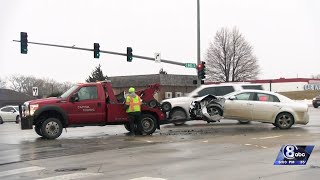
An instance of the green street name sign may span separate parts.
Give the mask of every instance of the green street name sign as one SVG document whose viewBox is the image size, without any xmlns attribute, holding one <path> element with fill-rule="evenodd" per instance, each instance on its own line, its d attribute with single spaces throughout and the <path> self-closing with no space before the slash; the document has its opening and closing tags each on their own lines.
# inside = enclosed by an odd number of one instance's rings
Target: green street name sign
<svg viewBox="0 0 320 180">
<path fill-rule="evenodd" d="M 188 68 L 196 68 L 196 64 L 194 63 L 185 63 L 185 67 Z"/>
</svg>

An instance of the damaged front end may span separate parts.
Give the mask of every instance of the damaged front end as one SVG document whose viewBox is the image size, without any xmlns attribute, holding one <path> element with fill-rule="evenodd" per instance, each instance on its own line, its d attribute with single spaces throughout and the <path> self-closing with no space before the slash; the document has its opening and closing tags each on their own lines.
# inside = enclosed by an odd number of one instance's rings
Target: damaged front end
<svg viewBox="0 0 320 180">
<path fill-rule="evenodd" d="M 220 121 L 223 117 L 225 99 L 222 97 L 211 95 L 207 95 L 199 98 L 193 101 L 190 106 L 189 112 L 192 119 L 197 119 L 197 120 L 201 119 L 206 121 L 209 122 L 215 122 Z"/>
</svg>

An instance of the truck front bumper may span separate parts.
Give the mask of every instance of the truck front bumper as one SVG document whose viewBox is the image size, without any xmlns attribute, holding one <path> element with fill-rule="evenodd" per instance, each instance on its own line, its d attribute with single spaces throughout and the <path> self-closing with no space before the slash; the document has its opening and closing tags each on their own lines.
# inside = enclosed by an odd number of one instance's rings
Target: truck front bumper
<svg viewBox="0 0 320 180">
<path fill-rule="evenodd" d="M 24 130 L 29 129 L 33 129 L 33 116 L 25 116 L 27 117 L 22 117 L 21 120 L 21 124 L 20 122 L 21 126 L 21 129 Z"/>
</svg>

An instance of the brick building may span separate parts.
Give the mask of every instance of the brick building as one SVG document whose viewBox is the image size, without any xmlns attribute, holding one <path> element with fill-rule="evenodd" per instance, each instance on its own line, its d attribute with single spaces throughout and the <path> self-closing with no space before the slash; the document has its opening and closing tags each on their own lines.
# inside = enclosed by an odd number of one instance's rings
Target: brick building
<svg viewBox="0 0 320 180">
<path fill-rule="evenodd" d="M 160 92 L 155 95 L 155 98 L 159 101 L 168 98 L 179 97 L 185 94 L 185 93 L 189 93 L 197 87 L 193 84 L 193 80 L 197 79 L 197 76 L 193 75 L 183 75 L 161 74 L 151 74 L 149 75 L 124 76 L 109 77 L 115 94 L 117 94 L 123 91 L 128 92 L 128 87 L 134 87 L 138 90 L 146 88 L 150 84 L 156 83 L 160 84 Z"/>
</svg>

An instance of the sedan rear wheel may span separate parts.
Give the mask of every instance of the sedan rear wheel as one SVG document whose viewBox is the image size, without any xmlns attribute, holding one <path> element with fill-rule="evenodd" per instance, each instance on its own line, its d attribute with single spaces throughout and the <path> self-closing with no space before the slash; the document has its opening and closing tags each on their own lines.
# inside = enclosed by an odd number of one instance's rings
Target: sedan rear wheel
<svg viewBox="0 0 320 180">
<path fill-rule="evenodd" d="M 237 121 L 241 124 L 249 124 L 251 122 L 249 121 L 239 120 Z"/>
<path fill-rule="evenodd" d="M 3 124 L 3 120 L 1 116 L 0 117 L 0 124 Z"/>
<path fill-rule="evenodd" d="M 275 122 L 277 127 L 279 127 L 281 129 L 289 129 L 294 123 L 294 119 L 292 115 L 290 113 L 284 112 L 285 113 L 280 113 L 277 117 Z"/>
</svg>

